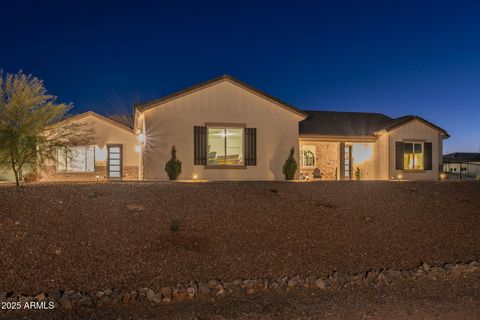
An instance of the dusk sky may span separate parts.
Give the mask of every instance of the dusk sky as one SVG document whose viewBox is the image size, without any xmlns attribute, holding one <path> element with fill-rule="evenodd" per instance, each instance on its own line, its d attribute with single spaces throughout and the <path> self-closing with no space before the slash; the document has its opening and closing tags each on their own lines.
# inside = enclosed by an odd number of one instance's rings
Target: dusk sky
<svg viewBox="0 0 480 320">
<path fill-rule="evenodd" d="M 154 2 L 130 1 L 99 2 L 35 1 L 3 1 L 0 7 L 2 26 L 2 43 L 0 49 L 0 69 L 9 73 L 21 70 L 43 79 L 48 90 L 58 97 L 58 101 L 75 103 L 74 113 L 93 110 L 102 114 L 131 113 L 133 104 L 162 96 L 223 74 L 229 74 L 301 109 L 378 112 L 395 117 L 408 114 L 419 115 L 447 130 L 452 137 L 445 142 L 444 152 L 467 151 L 480 152 L 480 2 L 442 1 L 380 1 L 376 2 L 360 1 L 182 1 Z"/>
</svg>

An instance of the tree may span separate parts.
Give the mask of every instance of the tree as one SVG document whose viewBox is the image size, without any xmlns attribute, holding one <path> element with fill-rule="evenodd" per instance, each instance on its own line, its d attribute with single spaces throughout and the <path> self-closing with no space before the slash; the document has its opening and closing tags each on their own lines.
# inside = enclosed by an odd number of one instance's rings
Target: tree
<svg viewBox="0 0 480 320">
<path fill-rule="evenodd" d="M 165 170 L 170 180 L 176 180 L 181 173 L 181 169 L 182 163 L 177 157 L 176 154 L 176 150 L 175 146 L 172 146 L 171 153 L 171 159 L 167 162 L 165 166 Z"/>
<path fill-rule="evenodd" d="M 285 177 L 285 180 L 293 180 L 294 177 L 298 167 L 297 163 L 294 157 L 294 149 L 293 146 L 290 150 L 289 156 L 285 162 L 285 163 L 283 167 L 283 173 Z"/>
<path fill-rule="evenodd" d="M 68 118 L 67 113 L 72 108 L 72 104 L 57 104 L 55 96 L 48 94 L 42 80 L 25 74 L 21 71 L 15 74 L 4 74 L 0 70 L 0 165 L 11 168 L 14 174 L 17 187 L 22 177 L 22 169 L 28 167 L 34 171 L 43 167 L 47 159 L 55 160 L 57 149 L 61 147 L 65 148 L 76 145 L 87 144 L 92 140 L 91 130 L 83 128 L 84 124 L 74 122 L 62 121 Z M 58 125 L 61 120 L 62 124 Z"/>
</svg>

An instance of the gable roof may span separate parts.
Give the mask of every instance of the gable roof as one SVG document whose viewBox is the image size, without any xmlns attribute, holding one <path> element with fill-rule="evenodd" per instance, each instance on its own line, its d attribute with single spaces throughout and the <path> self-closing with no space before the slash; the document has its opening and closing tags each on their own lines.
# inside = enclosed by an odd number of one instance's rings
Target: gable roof
<svg viewBox="0 0 480 320">
<path fill-rule="evenodd" d="M 420 117 L 411 115 L 397 118 L 392 118 L 380 113 L 350 112 L 324 111 L 306 111 L 309 115 L 306 119 L 300 122 L 300 136 L 313 136 L 366 137 L 374 137 L 383 131 L 389 132 L 413 120 L 418 120 L 438 131 L 443 135 L 448 137 L 448 133 L 444 130 Z"/>
<path fill-rule="evenodd" d="M 86 111 L 88 112 L 81 113 L 62 120 L 53 124 L 53 126 L 57 126 L 68 122 L 80 120 L 89 116 L 91 116 L 108 123 L 130 132 L 133 133 L 133 132 L 132 128 L 125 124 L 115 120 L 109 117 L 106 117 L 92 111 Z"/>
<path fill-rule="evenodd" d="M 388 122 L 387 126 L 382 129 L 388 132 L 393 130 L 407 123 L 412 121 L 417 120 L 421 122 L 435 130 L 440 131 L 438 132 L 447 138 L 448 138 L 449 134 L 445 130 L 430 122 L 421 117 L 414 115 L 409 115 L 405 116 L 394 119 L 389 123 Z"/>
<path fill-rule="evenodd" d="M 286 109 L 304 118 L 308 116 L 305 112 L 275 97 L 253 87 L 229 75 L 223 75 L 212 79 L 198 84 L 163 97 L 134 105 L 134 110 L 137 111 L 142 112 L 154 107 L 161 103 L 163 103 L 180 97 L 194 92 L 207 87 L 221 82 L 226 81 L 233 83 L 245 89 Z"/>
<path fill-rule="evenodd" d="M 480 153 L 464 152 L 458 152 L 454 153 L 450 153 L 443 156 L 444 163 L 445 162 L 480 162 Z"/>
</svg>

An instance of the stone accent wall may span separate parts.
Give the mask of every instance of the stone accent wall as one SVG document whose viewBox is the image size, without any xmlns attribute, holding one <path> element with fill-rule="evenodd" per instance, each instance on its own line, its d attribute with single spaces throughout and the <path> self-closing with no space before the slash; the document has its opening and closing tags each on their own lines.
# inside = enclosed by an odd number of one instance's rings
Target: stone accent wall
<svg viewBox="0 0 480 320">
<path fill-rule="evenodd" d="M 337 180 L 337 170 L 339 170 L 339 148 L 338 143 L 334 142 L 321 142 L 301 141 L 300 144 L 303 145 L 316 145 L 316 153 L 315 157 L 316 163 L 316 168 L 318 168 L 322 174 L 322 180 Z M 300 173 L 308 174 L 311 180 L 314 168 L 300 168 Z"/>
<path fill-rule="evenodd" d="M 107 174 L 105 166 L 95 166 L 95 171 L 87 173 L 57 172 L 55 166 L 48 166 L 42 173 L 42 181 L 87 181 L 96 182 L 98 177 L 98 182 L 103 182 L 107 181 Z M 123 180 L 129 181 L 134 180 L 138 180 L 138 166 L 124 166 L 123 169 Z"/>
</svg>

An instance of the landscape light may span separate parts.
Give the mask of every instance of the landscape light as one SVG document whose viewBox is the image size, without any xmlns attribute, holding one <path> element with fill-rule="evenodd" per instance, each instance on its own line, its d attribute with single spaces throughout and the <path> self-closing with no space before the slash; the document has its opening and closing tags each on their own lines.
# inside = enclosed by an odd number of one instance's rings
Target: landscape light
<svg viewBox="0 0 480 320">
<path fill-rule="evenodd" d="M 403 178 L 402 174 L 397 174 L 396 178 L 399 180 L 402 180 Z"/>
<path fill-rule="evenodd" d="M 197 174 L 193 174 L 193 176 L 192 177 L 195 182 L 196 182 L 198 178 Z"/>
<path fill-rule="evenodd" d="M 99 180 L 99 175 L 96 175 L 96 181 L 98 184 Z"/>
</svg>

